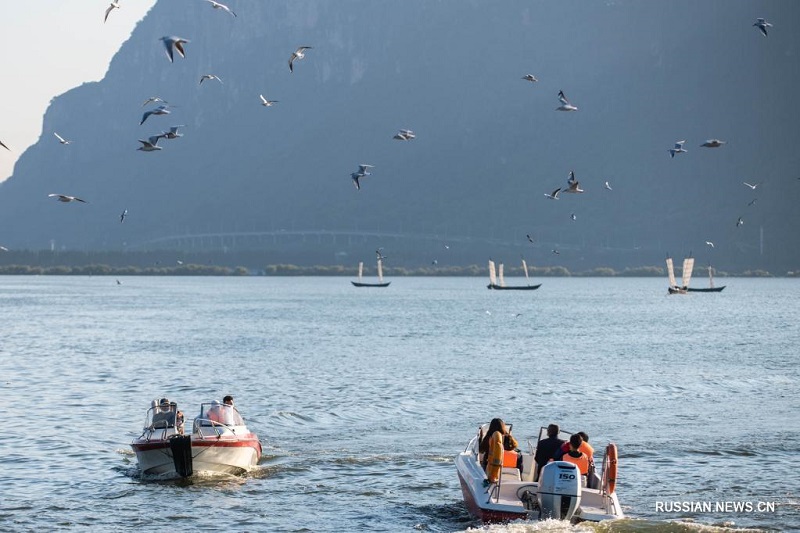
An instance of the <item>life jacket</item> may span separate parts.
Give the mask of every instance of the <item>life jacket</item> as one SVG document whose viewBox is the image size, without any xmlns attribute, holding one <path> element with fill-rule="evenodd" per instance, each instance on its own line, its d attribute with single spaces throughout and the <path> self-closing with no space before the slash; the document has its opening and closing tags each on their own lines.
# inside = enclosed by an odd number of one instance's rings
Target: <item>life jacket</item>
<svg viewBox="0 0 800 533">
<path fill-rule="evenodd" d="M 489 443 L 489 448 L 486 472 L 489 482 L 494 483 L 498 481 L 503 467 L 504 453 L 503 440 L 503 436 L 501 432 L 497 431 L 490 436 Z"/>
<path fill-rule="evenodd" d="M 587 475 L 590 463 L 589 458 L 586 454 L 579 451 L 576 452 L 570 451 L 563 455 L 562 460 L 575 464 L 579 468 L 581 475 Z"/>
<path fill-rule="evenodd" d="M 580 446 L 577 450 L 585 454 L 590 458 L 594 457 L 593 456 L 594 450 L 592 446 L 586 441 L 582 441 Z M 565 454 L 569 452 L 570 446 L 569 442 L 565 442 L 561 447 L 561 448 Z"/>
</svg>

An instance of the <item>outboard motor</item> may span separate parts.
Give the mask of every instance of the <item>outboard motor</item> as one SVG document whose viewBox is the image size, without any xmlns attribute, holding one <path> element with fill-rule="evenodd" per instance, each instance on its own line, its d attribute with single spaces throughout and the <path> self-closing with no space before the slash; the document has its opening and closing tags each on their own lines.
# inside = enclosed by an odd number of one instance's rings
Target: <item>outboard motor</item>
<svg viewBox="0 0 800 533">
<path fill-rule="evenodd" d="M 169 442 L 175 469 L 178 475 L 185 478 L 193 475 L 193 465 L 191 435 L 176 435 L 171 437 Z"/>
<path fill-rule="evenodd" d="M 581 473 L 575 464 L 564 461 L 556 461 L 546 464 L 542 469 L 539 480 L 538 499 L 540 511 L 540 518 L 545 519 L 571 520 L 580 505 L 581 493 Z"/>
</svg>

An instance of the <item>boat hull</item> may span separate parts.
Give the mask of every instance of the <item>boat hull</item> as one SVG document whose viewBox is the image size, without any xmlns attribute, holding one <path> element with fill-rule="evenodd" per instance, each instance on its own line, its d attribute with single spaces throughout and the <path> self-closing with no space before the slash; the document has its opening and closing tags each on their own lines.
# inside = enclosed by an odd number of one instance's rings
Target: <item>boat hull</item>
<svg viewBox="0 0 800 533">
<path fill-rule="evenodd" d="M 199 472 L 221 473 L 238 475 L 247 471 L 257 464 L 262 452 L 261 444 L 255 434 L 246 437 L 227 439 L 223 437 L 215 440 L 191 437 L 191 451 L 193 470 Z M 140 470 L 145 475 L 178 475 L 174 462 L 169 439 L 160 439 L 150 440 L 140 439 L 133 442 L 131 446 L 136 455 Z"/>
<path fill-rule="evenodd" d="M 535 290 L 539 288 L 541 284 L 534 285 L 520 286 L 503 286 L 491 283 L 487 285 L 487 289 L 494 290 Z"/>
<path fill-rule="evenodd" d="M 391 282 L 375 283 L 367 283 L 351 281 L 352 285 L 356 287 L 387 287 L 389 286 Z"/>
<path fill-rule="evenodd" d="M 687 291 L 690 292 L 720 292 L 726 287 L 724 286 L 719 286 L 721 287 L 705 288 L 688 288 Z"/>
</svg>

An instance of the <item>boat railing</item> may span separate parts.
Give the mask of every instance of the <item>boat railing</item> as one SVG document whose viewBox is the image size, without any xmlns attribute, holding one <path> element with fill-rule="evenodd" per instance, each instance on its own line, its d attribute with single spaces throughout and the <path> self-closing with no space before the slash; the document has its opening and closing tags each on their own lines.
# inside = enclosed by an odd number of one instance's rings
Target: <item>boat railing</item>
<svg viewBox="0 0 800 533">
<path fill-rule="evenodd" d="M 205 435 L 202 430 L 203 427 L 211 427 L 217 439 L 221 438 L 225 431 L 229 431 L 236 437 L 236 432 L 234 426 L 206 418 L 198 418 L 200 417 L 194 419 L 193 430 L 193 434 L 197 435 L 202 440 L 209 436 Z"/>
</svg>

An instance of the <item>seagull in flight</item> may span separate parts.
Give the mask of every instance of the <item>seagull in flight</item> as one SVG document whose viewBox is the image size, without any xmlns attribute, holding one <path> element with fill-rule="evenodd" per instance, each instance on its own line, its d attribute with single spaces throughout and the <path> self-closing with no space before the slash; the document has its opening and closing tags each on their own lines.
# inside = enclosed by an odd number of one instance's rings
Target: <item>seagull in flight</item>
<svg viewBox="0 0 800 533">
<path fill-rule="evenodd" d="M 171 113 L 167 106 L 161 105 L 156 108 L 152 110 L 146 111 L 143 115 L 139 125 L 141 125 L 145 122 L 150 115 L 166 115 Z"/>
<path fill-rule="evenodd" d="M 119 9 L 120 8 L 119 1 L 117 0 L 113 0 L 108 7 L 105 12 L 104 23 L 106 22 L 108 18 L 110 13 L 115 9 Z"/>
<path fill-rule="evenodd" d="M 227 6 L 223 4 L 217 2 L 213 0 L 205 0 L 210 3 L 212 8 L 221 10 L 227 12 L 233 16 L 236 17 L 237 15 Z"/>
<path fill-rule="evenodd" d="M 415 135 L 412 130 L 404 129 L 400 129 L 398 133 L 394 135 L 393 139 L 397 140 L 408 141 L 415 139 Z"/>
<path fill-rule="evenodd" d="M 293 62 L 296 60 L 302 60 L 305 56 L 305 50 L 313 48 L 309 46 L 302 46 L 297 48 L 296 52 L 293 52 L 290 58 L 289 63 L 290 72 L 293 72 Z"/>
<path fill-rule="evenodd" d="M 10 250 L 8 248 L 4 246 L 0 246 L 0 251 L 7 252 Z"/>
<path fill-rule="evenodd" d="M 174 57 L 173 56 L 174 51 L 177 51 L 180 56 L 185 58 L 185 53 L 183 45 L 191 41 L 189 41 L 183 38 L 175 36 L 165 36 L 159 39 L 163 42 L 165 48 L 165 52 L 170 62 L 173 62 Z"/>
<path fill-rule="evenodd" d="M 531 235 L 530 234 L 526 234 L 527 240 L 531 243 L 532 243 L 533 245 L 534 241 Z"/>
<path fill-rule="evenodd" d="M 178 128 L 183 127 L 183 125 L 171 126 L 168 132 L 163 132 L 156 137 L 159 137 L 172 140 L 172 139 L 176 139 L 182 137 L 183 135 L 182 133 L 178 133 Z"/>
<path fill-rule="evenodd" d="M 744 224 L 743 218 L 741 217 L 739 217 L 736 223 L 736 227 L 738 227 Z"/>
<path fill-rule="evenodd" d="M 373 165 L 363 164 L 359 164 L 359 171 L 351 173 L 351 177 L 357 190 L 360 190 L 360 183 L 359 179 L 372 174 L 368 171 L 369 168 L 373 168 Z"/>
<path fill-rule="evenodd" d="M 124 221 L 126 217 L 128 212 L 127 209 L 124 209 L 122 213 L 120 215 L 120 223 L 124 223 Z"/>
<path fill-rule="evenodd" d="M 223 83 L 221 79 L 217 75 L 211 74 L 203 74 L 200 79 L 199 84 L 201 84 L 206 80 L 210 80 L 214 79 L 221 83 L 222 84 Z"/>
<path fill-rule="evenodd" d="M 532 83 L 538 82 L 538 80 L 534 75 L 530 74 L 527 74 L 521 78 L 524 80 L 529 81 Z"/>
<path fill-rule="evenodd" d="M 571 105 L 565 96 L 563 91 L 559 90 L 558 97 L 561 103 L 561 105 L 555 109 L 557 110 L 562 111 L 576 111 L 579 109 L 575 106 Z"/>
<path fill-rule="evenodd" d="M 573 171 L 571 171 L 568 180 L 568 188 L 563 192 L 570 193 L 582 193 L 585 191 L 579 187 L 579 183 L 576 179 Z"/>
<path fill-rule="evenodd" d="M 759 183 L 755 184 L 751 184 L 747 182 L 743 182 L 743 184 L 753 190 L 757 190 L 755 189 L 761 184 Z"/>
<path fill-rule="evenodd" d="M 548 193 L 543 194 L 549 199 L 554 200 L 558 200 L 559 198 L 558 196 L 561 190 L 560 186 L 559 188 L 555 189 L 552 193 L 546 194 Z"/>
<path fill-rule="evenodd" d="M 152 103 L 159 103 L 168 104 L 168 102 L 157 96 L 155 96 L 147 99 L 142 105 L 142 107 L 144 107 L 149 104 Z"/>
<path fill-rule="evenodd" d="M 715 246 L 713 242 L 709 241 L 705 241 L 705 244 L 709 246 L 710 248 L 714 248 Z"/>
<path fill-rule="evenodd" d="M 727 143 L 725 142 L 727 141 L 723 141 L 716 139 L 709 139 L 699 146 L 703 147 L 714 148 L 719 147 Z"/>
<path fill-rule="evenodd" d="M 570 215 L 571 219 L 574 221 L 578 220 L 577 219 L 576 215 L 574 213 Z"/>
<path fill-rule="evenodd" d="M 159 135 L 154 136 L 150 136 L 147 141 L 139 139 L 138 141 L 143 145 L 136 150 L 148 152 L 153 151 L 162 150 L 162 147 L 156 145 L 158 141 L 161 136 Z"/>
<path fill-rule="evenodd" d="M 266 99 L 263 94 L 259 94 L 263 106 L 267 107 L 271 107 L 273 104 L 279 102 Z"/>
<path fill-rule="evenodd" d="M 66 140 L 62 137 L 56 132 L 54 132 L 54 135 L 62 145 L 67 145 L 71 144 L 71 141 L 67 140 Z"/>
<path fill-rule="evenodd" d="M 67 203 L 75 201 L 83 203 L 87 203 L 86 201 L 78 197 L 53 193 L 55 194 L 49 194 L 48 197 L 54 197 L 58 199 L 58 201 Z"/>
<path fill-rule="evenodd" d="M 386 259 L 386 256 L 382 255 L 382 254 L 381 250 L 384 248 L 381 247 L 376 250 L 376 254 L 377 260 L 382 260 Z"/>
<path fill-rule="evenodd" d="M 757 18 L 757 21 L 752 25 L 758 27 L 759 29 L 765 37 L 768 35 L 767 30 L 767 28 L 774 26 L 772 24 L 767 22 L 764 18 Z"/>
<path fill-rule="evenodd" d="M 0 142 L 0 146 L 1 146 L 7 150 L 11 151 L 10 150 L 10 148 L 1 141 Z"/>
<path fill-rule="evenodd" d="M 554 249 L 553 248 L 552 253 L 556 255 L 560 255 L 560 253 L 557 249 Z"/>
<path fill-rule="evenodd" d="M 755 198 L 746 205 L 751 206 L 755 204 L 757 200 L 757 198 Z"/>
<path fill-rule="evenodd" d="M 675 155 L 681 153 L 685 153 L 688 151 L 687 150 L 683 148 L 683 144 L 687 141 L 684 140 L 680 140 L 682 141 L 677 141 L 674 146 L 674 148 L 668 150 L 670 154 L 673 159 Z"/>
<path fill-rule="evenodd" d="M 608 180 L 607 182 L 606 180 L 604 186 L 606 190 L 613 190 L 609 184 Z"/>
</svg>

